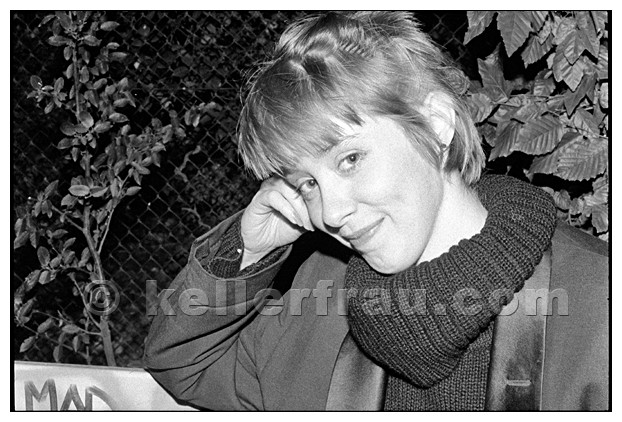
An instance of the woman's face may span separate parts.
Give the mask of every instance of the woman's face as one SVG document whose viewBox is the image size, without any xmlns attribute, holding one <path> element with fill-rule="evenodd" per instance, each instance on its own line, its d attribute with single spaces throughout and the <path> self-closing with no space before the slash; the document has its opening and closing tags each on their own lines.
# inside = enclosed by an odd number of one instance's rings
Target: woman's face
<svg viewBox="0 0 622 422">
<path fill-rule="evenodd" d="M 346 139 L 318 158 L 308 157 L 301 159 L 297 170 L 287 176 L 287 180 L 301 193 L 306 204 L 311 221 L 315 227 L 329 234 L 348 247 L 358 252 L 372 268 L 382 273 L 391 274 L 399 272 L 418 262 L 433 236 L 439 208 L 443 199 L 444 183 L 442 173 L 430 164 L 420 155 L 399 125 L 388 118 L 367 119 L 363 126 L 346 127 Z"/>
</svg>

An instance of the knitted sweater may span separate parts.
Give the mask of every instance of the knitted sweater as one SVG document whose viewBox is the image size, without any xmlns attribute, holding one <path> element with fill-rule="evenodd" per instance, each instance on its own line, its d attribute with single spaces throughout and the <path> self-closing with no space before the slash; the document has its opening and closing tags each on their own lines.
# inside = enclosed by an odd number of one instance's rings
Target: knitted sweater
<svg viewBox="0 0 622 422">
<path fill-rule="evenodd" d="M 396 275 L 386 276 L 375 272 L 362 258 L 355 256 L 351 259 L 346 276 L 346 287 L 381 292 L 384 310 L 378 312 L 378 300 L 369 300 L 373 295 L 360 294 L 349 297 L 348 318 L 351 330 L 360 347 L 389 372 L 385 409 L 390 410 L 483 410 L 485 396 L 494 318 L 530 276 L 550 243 L 555 226 L 555 208 L 549 195 L 541 189 L 509 177 L 488 175 L 476 187 L 479 198 L 489 213 L 484 227 L 480 233 L 469 239 L 463 240 L 436 259 L 416 265 Z"/>
<path fill-rule="evenodd" d="M 399 295 L 387 298 L 391 312 L 387 315 L 370 315 L 365 294 L 356 295 L 349 300 L 349 322 L 352 331 L 361 348 L 389 372 L 385 410 L 483 410 L 493 328 L 492 320 L 531 274 L 549 244 L 555 225 L 555 209 L 549 196 L 544 191 L 510 177 L 485 175 L 476 187 L 480 200 L 490 213 L 481 234 L 462 242 L 440 258 L 412 268 L 393 277 L 385 277 L 375 272 L 361 259 L 354 256 L 349 263 L 345 284 L 362 292 L 369 288 L 384 288 L 385 292 L 414 291 L 425 287 L 428 316 L 405 316 L 401 310 L 411 308 L 416 299 L 405 305 Z M 263 259 L 239 272 L 243 246 L 238 219 L 224 235 L 219 249 L 201 261 L 206 270 L 223 278 L 230 278 L 259 272 L 279 259 L 286 247 L 278 248 Z M 458 290 L 476 288 L 486 300 L 497 289 L 508 289 L 500 302 L 478 301 L 471 304 L 466 296 L 461 306 L 481 305 L 483 309 L 475 315 L 464 315 L 450 306 Z M 425 270 L 426 276 L 413 277 L 413 269 Z"/>
</svg>

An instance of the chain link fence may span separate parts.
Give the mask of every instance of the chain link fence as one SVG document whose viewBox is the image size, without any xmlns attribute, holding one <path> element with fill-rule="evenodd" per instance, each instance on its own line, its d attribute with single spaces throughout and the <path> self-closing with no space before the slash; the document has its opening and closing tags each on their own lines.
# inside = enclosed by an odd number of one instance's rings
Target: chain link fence
<svg viewBox="0 0 622 422">
<path fill-rule="evenodd" d="M 234 135 L 238 115 L 241 109 L 240 93 L 245 79 L 256 63 L 263 61 L 287 23 L 306 14 L 302 12 L 200 12 L 150 12 L 107 12 L 107 18 L 121 24 L 110 35 L 128 55 L 123 72 L 134 84 L 133 93 L 140 104 L 130 121 L 135 125 L 168 115 L 171 110 L 181 110 L 200 103 L 210 104 L 209 111 L 183 141 L 168 145 L 160 167 L 144 178 L 140 194 L 126 199 L 116 211 L 102 257 L 107 275 L 120 289 L 120 304 L 110 318 L 115 353 L 120 366 L 140 366 L 144 340 L 150 323 L 146 309 L 146 282 L 155 279 L 159 290 L 166 288 L 185 263 L 192 240 L 247 204 L 259 185 L 243 168 L 237 155 Z M 25 210 L 30 198 L 52 181 L 62 176 L 68 164 L 55 146 L 63 136 L 58 129 L 62 118 L 55 112 L 47 114 L 26 96 L 30 89 L 29 77 L 38 74 L 45 82 L 60 74 L 66 65 L 61 52 L 47 44 L 48 35 L 40 25 L 45 13 L 20 12 L 12 14 L 11 84 L 13 189 L 12 224 Z M 466 12 L 416 13 L 424 28 L 460 64 L 470 78 L 477 78 L 477 64 L 473 47 L 482 49 L 475 42 L 466 49 L 461 42 L 467 27 Z M 29 245 L 13 252 L 12 289 L 16 288 L 28 273 L 39 265 L 35 252 Z M 52 352 L 56 339 L 40 337 L 32 349 L 16 357 L 24 360 L 53 361 Z M 58 287 L 48 293 L 49 301 L 69 314 L 78 305 L 72 295 Z M 105 364 L 101 345 L 93 344 L 93 364 Z M 16 348 L 30 333 L 20 326 L 12 340 Z M 80 356 L 69 351 L 61 358 L 64 363 L 84 363 Z"/>
</svg>

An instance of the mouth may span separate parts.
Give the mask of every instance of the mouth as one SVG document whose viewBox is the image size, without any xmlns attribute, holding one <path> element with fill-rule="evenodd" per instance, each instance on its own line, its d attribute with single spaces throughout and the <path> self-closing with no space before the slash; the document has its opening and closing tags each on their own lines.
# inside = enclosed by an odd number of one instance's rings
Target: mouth
<svg viewBox="0 0 622 422">
<path fill-rule="evenodd" d="M 381 218 L 376 221 L 366 226 L 347 236 L 342 237 L 349 242 L 352 246 L 354 248 L 360 251 L 360 248 L 366 244 L 377 232 L 379 228 L 384 220 L 384 218 Z"/>
</svg>

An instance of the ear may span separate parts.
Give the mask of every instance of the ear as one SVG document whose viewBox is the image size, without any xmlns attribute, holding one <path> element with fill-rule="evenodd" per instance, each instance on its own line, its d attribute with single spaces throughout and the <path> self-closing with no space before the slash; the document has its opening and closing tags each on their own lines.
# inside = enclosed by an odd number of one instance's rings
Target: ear
<svg viewBox="0 0 622 422">
<path fill-rule="evenodd" d="M 443 145 L 443 149 L 447 149 L 452 141 L 455 131 L 455 111 L 451 100 L 448 95 L 438 91 L 435 91 L 428 94 L 424 102 L 424 112 L 428 118 L 431 127 L 434 131 Z"/>
</svg>

